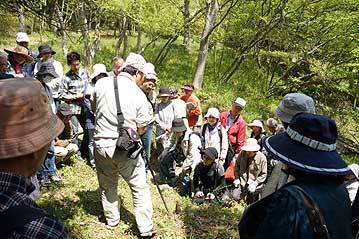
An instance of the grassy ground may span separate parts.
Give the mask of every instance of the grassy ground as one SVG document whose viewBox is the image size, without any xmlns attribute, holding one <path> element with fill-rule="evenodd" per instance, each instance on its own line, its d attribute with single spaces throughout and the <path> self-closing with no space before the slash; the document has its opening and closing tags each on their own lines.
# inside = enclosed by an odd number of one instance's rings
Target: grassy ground
<svg viewBox="0 0 359 239">
<path fill-rule="evenodd" d="M 119 179 L 119 186 L 118 190 L 121 201 L 121 223 L 115 228 L 110 228 L 105 225 L 103 217 L 97 178 L 95 172 L 87 165 L 83 162 L 78 162 L 74 160 L 68 165 L 64 165 L 58 170 L 63 180 L 62 185 L 56 186 L 42 190 L 43 193 L 38 202 L 45 210 L 66 224 L 70 230 L 72 237 L 76 239 L 87 239 L 138 238 L 138 233 L 133 212 L 131 194 L 129 188 L 123 179 Z M 157 190 L 151 179 L 148 182 L 150 186 L 154 210 L 154 220 L 157 226 L 158 233 L 156 238 L 221 238 L 226 239 L 238 237 L 237 226 L 242 211 L 242 207 L 238 204 L 227 207 L 218 204 L 204 205 L 197 205 L 192 203 L 190 199 L 184 197 L 180 197 L 176 190 L 166 185 L 160 185 L 163 194 L 170 211 L 169 216 L 163 205 Z"/>
</svg>

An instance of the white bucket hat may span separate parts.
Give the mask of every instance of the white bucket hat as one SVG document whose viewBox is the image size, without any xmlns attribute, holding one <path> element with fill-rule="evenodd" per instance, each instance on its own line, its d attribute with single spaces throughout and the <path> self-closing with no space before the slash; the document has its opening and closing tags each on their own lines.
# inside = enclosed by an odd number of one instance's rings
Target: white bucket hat
<svg viewBox="0 0 359 239">
<path fill-rule="evenodd" d="M 234 104 L 241 107 L 243 110 L 246 104 L 246 102 L 243 98 L 239 97 L 232 103 Z"/>
<path fill-rule="evenodd" d="M 359 165 L 357 164 L 351 164 L 348 166 L 353 173 L 356 177 L 358 180 L 359 178 Z"/>
<path fill-rule="evenodd" d="M 248 124 L 248 127 L 255 127 L 253 126 L 260 127 L 262 130 L 263 133 L 265 131 L 263 125 L 263 123 L 259 120 L 256 119 L 251 122 L 253 123 Z"/>
<path fill-rule="evenodd" d="M 219 117 L 219 113 L 220 114 L 218 109 L 216 108 L 209 108 L 205 116 L 205 118 L 209 118 L 207 117 L 212 116 L 216 118 L 217 119 L 221 118 Z"/>
<path fill-rule="evenodd" d="M 155 68 L 153 64 L 148 62 L 144 66 L 144 72 L 145 74 L 147 79 L 149 79 L 157 81 L 158 77 L 157 79 L 157 73 L 155 72 Z"/>
<path fill-rule="evenodd" d="M 27 33 L 23 32 L 18 32 L 16 35 L 16 42 L 28 42 L 29 44 L 30 40 L 28 36 Z"/>
<path fill-rule="evenodd" d="M 91 80 L 95 78 L 97 76 L 101 74 L 105 74 L 108 75 L 107 71 L 106 70 L 106 66 L 103 64 L 95 64 L 93 67 L 93 72 L 90 76 L 90 78 Z"/>
<path fill-rule="evenodd" d="M 260 146 L 258 144 L 257 140 L 253 138 L 249 138 L 245 141 L 244 146 L 241 147 L 242 150 L 246 151 L 255 152 L 260 150 Z"/>
<path fill-rule="evenodd" d="M 141 55 L 134 53 L 131 52 L 126 59 L 125 62 L 120 69 L 122 69 L 121 70 L 127 66 L 131 66 L 135 68 L 144 73 L 144 66 L 146 63 L 145 59 Z"/>
</svg>

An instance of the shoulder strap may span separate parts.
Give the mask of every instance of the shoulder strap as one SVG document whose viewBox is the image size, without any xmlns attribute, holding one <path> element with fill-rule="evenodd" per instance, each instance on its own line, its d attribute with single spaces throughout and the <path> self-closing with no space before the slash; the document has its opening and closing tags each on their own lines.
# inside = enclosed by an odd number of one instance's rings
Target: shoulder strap
<svg viewBox="0 0 359 239">
<path fill-rule="evenodd" d="M 12 207 L 0 213 L 0 235 L 4 236 L 5 235 L 11 236 L 10 235 L 11 233 L 29 223 L 33 221 L 47 216 L 47 214 L 43 211 L 42 210 L 37 208 L 33 208 L 27 205 L 23 204 L 18 204 L 20 205 Z"/>
<path fill-rule="evenodd" d="M 329 234 L 327 226 L 324 218 L 320 211 L 320 210 L 315 202 L 307 192 L 305 192 L 302 188 L 297 185 L 292 185 L 293 187 L 297 189 L 301 197 L 303 204 L 305 208 L 315 235 L 315 239 L 329 239 Z"/>
<path fill-rule="evenodd" d="M 222 150 L 223 135 L 222 132 L 222 126 L 220 122 L 218 122 L 218 124 L 217 128 L 220 139 L 220 149 Z"/>
<path fill-rule="evenodd" d="M 120 101 L 118 91 L 118 87 L 117 78 L 115 75 L 113 78 L 114 86 L 114 90 L 116 103 L 117 111 L 117 117 L 118 123 L 117 130 L 119 133 L 122 126 L 123 126 L 124 120 L 123 114 L 121 110 Z"/>
<path fill-rule="evenodd" d="M 201 134 L 203 138 L 204 141 L 205 139 L 205 133 L 208 126 L 208 123 L 205 123 L 202 128 L 202 130 Z"/>
</svg>

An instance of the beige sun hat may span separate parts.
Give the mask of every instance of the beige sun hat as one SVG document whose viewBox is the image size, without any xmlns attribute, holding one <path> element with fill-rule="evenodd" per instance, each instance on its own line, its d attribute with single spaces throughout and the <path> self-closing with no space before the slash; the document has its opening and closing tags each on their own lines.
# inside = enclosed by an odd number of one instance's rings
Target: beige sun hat
<svg viewBox="0 0 359 239">
<path fill-rule="evenodd" d="M 260 145 L 258 145 L 258 143 L 256 139 L 252 138 L 248 138 L 245 142 L 243 146 L 242 145 L 241 150 L 253 152 L 259 151 L 260 149 Z"/>
<path fill-rule="evenodd" d="M 106 68 L 107 67 L 103 64 L 95 64 L 93 67 L 93 72 L 90 77 L 91 80 L 95 78 L 96 77 L 101 74 L 105 74 L 108 75 Z"/>
<path fill-rule="evenodd" d="M 25 47 L 17 45 L 13 50 L 7 49 L 5 49 L 3 50 L 9 54 L 16 54 L 24 56 L 26 58 L 26 62 L 29 63 L 33 63 L 34 59 L 30 56 L 28 55 L 28 51 Z"/>
<path fill-rule="evenodd" d="M 239 97 L 232 103 L 242 108 L 243 110 L 246 104 L 246 102 L 243 98 Z"/>
<path fill-rule="evenodd" d="M 29 154 L 37 151 L 48 144 L 63 131 L 64 126 L 62 122 L 52 111 L 50 105 L 49 100 L 44 88 L 39 81 L 32 78 L 13 78 L 0 81 L 0 110 L 1 114 L 0 121 L 0 159 L 13 158 Z"/>
<path fill-rule="evenodd" d="M 155 71 L 155 67 L 152 63 L 146 62 L 148 63 L 144 64 L 144 72 L 145 74 L 147 79 L 150 79 L 155 81 L 155 83 L 157 83 L 158 77 L 157 78 L 157 73 Z"/>
<path fill-rule="evenodd" d="M 249 124 L 248 123 L 248 127 L 260 127 L 262 131 L 263 132 L 264 132 L 264 128 L 263 123 L 259 120 L 256 119 L 254 120 Z"/>
<path fill-rule="evenodd" d="M 216 108 L 208 108 L 207 115 L 206 113 L 205 118 L 209 118 L 207 117 L 212 116 L 216 118 L 217 119 L 221 118 L 219 116 L 220 114 L 218 109 Z"/>
<path fill-rule="evenodd" d="M 121 68 L 120 68 L 121 70 L 127 66 L 131 66 L 144 73 L 144 67 L 146 63 L 146 62 L 142 55 L 131 52 L 129 54 Z"/>
</svg>

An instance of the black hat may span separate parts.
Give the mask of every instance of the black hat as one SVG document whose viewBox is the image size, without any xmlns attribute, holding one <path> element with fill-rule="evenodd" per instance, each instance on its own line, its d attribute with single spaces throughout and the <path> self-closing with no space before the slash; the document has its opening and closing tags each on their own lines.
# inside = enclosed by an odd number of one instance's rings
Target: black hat
<svg viewBox="0 0 359 239">
<path fill-rule="evenodd" d="M 71 109 L 70 105 L 66 103 L 63 103 L 59 105 L 59 112 L 61 112 L 61 114 L 65 116 L 70 115 L 74 114 L 73 113 L 73 111 Z"/>
<path fill-rule="evenodd" d="M 177 118 L 173 120 L 172 125 L 172 131 L 175 132 L 182 132 L 187 130 L 187 127 L 186 127 L 182 118 Z"/>
<path fill-rule="evenodd" d="M 49 74 L 50 75 L 54 77 L 54 78 L 58 78 L 59 76 L 56 72 L 54 67 L 52 63 L 48 62 L 44 62 L 42 63 L 41 63 L 39 71 L 36 74 L 36 76 Z"/>
<path fill-rule="evenodd" d="M 211 160 L 214 160 L 218 158 L 218 153 L 216 149 L 217 148 L 211 147 L 209 147 L 205 149 L 200 152 L 203 155 L 204 154 L 208 156 Z"/>
<path fill-rule="evenodd" d="M 44 45 L 40 45 L 38 48 L 39 53 L 38 58 L 42 57 L 43 54 L 51 53 L 53 55 L 57 54 L 56 53 L 56 52 L 52 50 L 50 46 L 47 44 L 42 44 Z"/>
<path fill-rule="evenodd" d="M 161 87 L 159 90 L 158 98 L 159 97 L 171 96 L 172 95 L 170 89 L 167 87 Z"/>
</svg>

